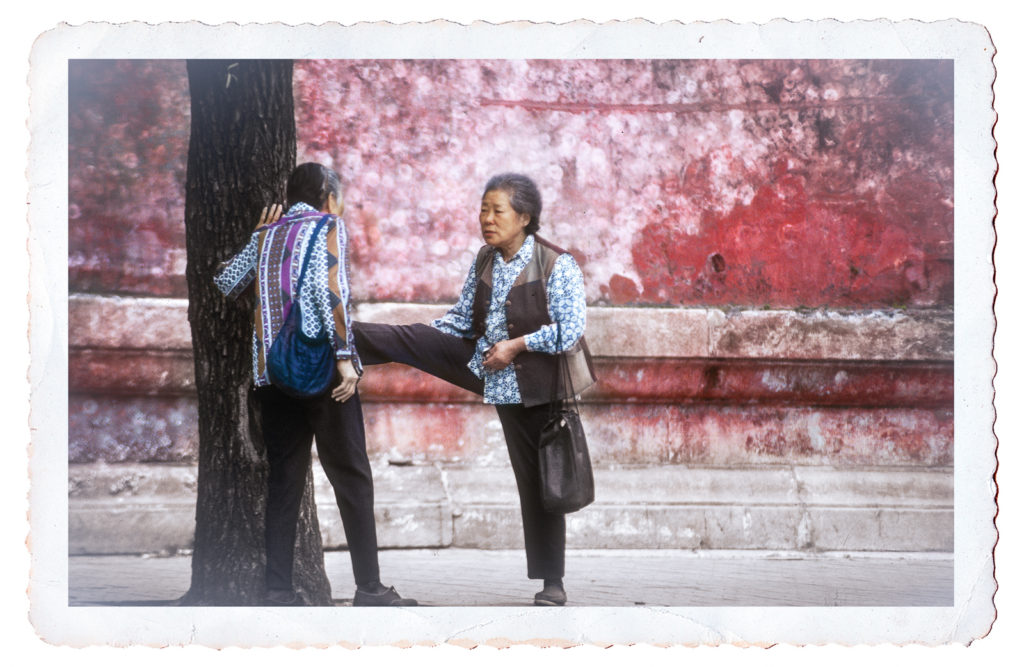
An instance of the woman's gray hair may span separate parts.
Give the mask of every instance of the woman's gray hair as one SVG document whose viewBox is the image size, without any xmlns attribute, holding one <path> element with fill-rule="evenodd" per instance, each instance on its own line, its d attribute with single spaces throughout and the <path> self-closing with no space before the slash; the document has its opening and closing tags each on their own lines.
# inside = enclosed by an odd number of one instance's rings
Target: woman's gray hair
<svg viewBox="0 0 1024 667">
<path fill-rule="evenodd" d="M 524 214 L 529 216 L 530 220 L 524 229 L 526 234 L 534 234 L 539 230 L 542 207 L 542 201 L 540 192 L 533 180 L 524 175 L 516 173 L 504 173 L 492 177 L 485 186 L 484 195 L 495 190 L 505 192 L 508 196 L 513 210 L 518 214 Z"/>
<path fill-rule="evenodd" d="M 286 202 L 288 208 L 299 202 L 303 202 L 314 208 L 321 208 L 326 205 L 329 195 L 334 194 L 336 198 L 341 198 L 340 178 L 334 170 L 319 163 L 307 162 L 296 167 L 291 174 L 288 181 L 286 191 Z"/>
</svg>

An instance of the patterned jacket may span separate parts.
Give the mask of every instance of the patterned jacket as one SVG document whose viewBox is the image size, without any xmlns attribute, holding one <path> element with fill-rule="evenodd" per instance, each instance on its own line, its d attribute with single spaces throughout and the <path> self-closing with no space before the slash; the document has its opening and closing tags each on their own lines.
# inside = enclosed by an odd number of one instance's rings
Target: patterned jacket
<svg viewBox="0 0 1024 667">
<path fill-rule="evenodd" d="M 266 370 L 266 357 L 288 311 L 301 269 L 301 264 L 308 243 L 315 243 L 300 298 L 303 317 L 302 330 L 308 336 L 318 336 L 326 329 L 332 332 L 331 343 L 337 360 L 350 359 L 361 373 L 351 328 L 348 247 L 347 232 L 343 221 L 332 215 L 316 239 L 309 238 L 324 214 L 304 203 L 293 205 L 279 222 L 255 231 L 244 248 L 222 264 L 214 278 L 215 285 L 229 298 L 236 298 L 253 285 L 256 291 L 256 302 L 253 315 L 252 361 L 255 386 L 269 385 Z"/>
</svg>

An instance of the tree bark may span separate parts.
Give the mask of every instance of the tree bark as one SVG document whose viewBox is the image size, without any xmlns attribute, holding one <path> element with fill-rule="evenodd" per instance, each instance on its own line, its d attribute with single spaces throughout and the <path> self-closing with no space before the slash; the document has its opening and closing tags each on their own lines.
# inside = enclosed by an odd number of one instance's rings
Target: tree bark
<svg viewBox="0 0 1024 667">
<path fill-rule="evenodd" d="M 255 605 L 263 601 L 265 557 L 264 522 L 267 485 L 266 458 L 251 388 L 252 300 L 228 301 L 211 281 L 219 263 L 239 250 L 249 238 L 262 206 L 283 201 L 284 187 L 295 162 L 296 148 L 291 61 L 244 61 L 189 61 L 187 65 L 191 102 L 191 132 L 187 163 L 185 214 L 189 316 L 193 345 L 198 402 L 199 462 L 195 535 L 191 587 L 180 603 L 196 605 Z M 311 471 L 307 471 L 306 489 L 300 514 L 295 557 L 294 586 L 307 604 L 326 605 L 331 601 L 313 495 Z"/>
</svg>

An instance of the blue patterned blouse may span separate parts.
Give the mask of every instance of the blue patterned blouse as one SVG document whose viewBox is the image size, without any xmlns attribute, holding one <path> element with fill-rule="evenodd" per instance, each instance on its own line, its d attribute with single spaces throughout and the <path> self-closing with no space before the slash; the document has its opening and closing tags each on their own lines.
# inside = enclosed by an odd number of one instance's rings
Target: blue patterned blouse
<svg viewBox="0 0 1024 667">
<path fill-rule="evenodd" d="M 252 285 L 256 287 L 256 306 L 253 313 L 252 361 L 255 386 L 267 386 L 266 358 L 290 308 L 308 243 L 315 243 L 299 300 L 301 304 L 302 330 L 307 336 L 315 337 L 328 330 L 335 358 L 352 360 L 357 372 L 362 373 L 351 328 L 347 232 L 343 220 L 332 216 L 315 240 L 310 238 L 323 213 L 301 202 L 291 207 L 279 224 L 255 230 L 244 248 L 221 265 L 214 278 L 214 283 L 228 298 L 236 298 Z"/>
<path fill-rule="evenodd" d="M 500 252 L 494 255 L 491 304 L 486 323 L 486 337 L 478 340 L 476 350 L 468 365 L 473 373 L 484 380 L 484 402 L 491 404 L 516 404 L 522 401 L 515 372 L 511 365 L 499 371 L 489 372 L 483 368 L 483 356 L 491 343 L 509 339 L 504 302 L 517 277 L 528 264 L 534 251 L 534 235 L 529 235 L 516 255 L 506 264 Z M 527 350 L 554 354 L 571 348 L 583 335 L 586 324 L 586 305 L 582 272 L 571 254 L 559 255 L 547 284 L 548 308 L 552 322 L 561 324 L 561 347 L 556 349 L 558 331 L 554 324 L 544 326 L 525 337 Z M 472 322 L 472 311 L 477 281 L 475 263 L 471 267 L 458 301 L 443 317 L 433 321 L 431 325 L 444 333 L 473 339 Z"/>
</svg>

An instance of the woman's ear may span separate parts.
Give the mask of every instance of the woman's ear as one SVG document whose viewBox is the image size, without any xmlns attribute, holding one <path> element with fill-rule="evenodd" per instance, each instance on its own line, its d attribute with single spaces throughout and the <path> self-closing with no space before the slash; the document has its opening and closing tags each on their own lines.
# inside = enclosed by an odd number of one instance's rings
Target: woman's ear
<svg viewBox="0 0 1024 667">
<path fill-rule="evenodd" d="M 335 195 L 332 191 L 328 196 L 327 202 L 327 212 L 331 213 L 337 216 L 342 216 L 344 209 L 344 202 L 340 197 Z"/>
</svg>

